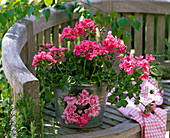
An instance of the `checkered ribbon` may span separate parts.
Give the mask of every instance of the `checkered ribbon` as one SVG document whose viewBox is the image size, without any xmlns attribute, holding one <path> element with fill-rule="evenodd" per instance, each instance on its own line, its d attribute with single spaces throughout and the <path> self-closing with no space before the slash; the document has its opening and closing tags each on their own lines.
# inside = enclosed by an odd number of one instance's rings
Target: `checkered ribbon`
<svg viewBox="0 0 170 138">
<path fill-rule="evenodd" d="M 122 107 L 118 109 L 123 115 L 138 122 L 140 124 L 141 128 L 141 137 L 144 138 L 164 138 L 166 133 L 166 129 L 167 113 L 166 111 L 160 108 L 156 108 L 154 114 L 151 113 L 150 116 L 146 117 L 143 116 L 144 107 L 142 104 L 136 105 L 134 103 L 135 99 L 133 98 L 131 99 L 127 98 L 128 104 L 125 109 Z M 144 80 L 142 84 L 141 85 L 141 92 L 143 93 L 147 93 L 151 90 L 155 91 L 154 92 L 154 94 L 140 94 L 140 101 L 144 103 L 145 105 L 151 103 L 154 99 L 156 104 L 157 105 L 161 105 L 163 102 L 163 97 L 162 99 L 163 93 L 163 89 L 160 93 L 160 89 L 157 84 L 153 78 L 145 80 Z"/>
</svg>

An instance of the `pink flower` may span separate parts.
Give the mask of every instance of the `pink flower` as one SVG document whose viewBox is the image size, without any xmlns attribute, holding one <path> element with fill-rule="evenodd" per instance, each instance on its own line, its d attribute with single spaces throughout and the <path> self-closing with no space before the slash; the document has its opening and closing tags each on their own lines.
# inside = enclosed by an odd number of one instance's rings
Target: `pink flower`
<svg viewBox="0 0 170 138">
<path fill-rule="evenodd" d="M 130 92 L 125 91 L 122 93 L 127 94 Z"/>
<path fill-rule="evenodd" d="M 111 52 L 109 53 L 113 53 L 118 51 L 120 53 L 125 53 L 126 52 L 126 48 L 123 42 L 123 40 L 122 42 L 119 38 L 118 40 L 117 37 L 113 37 L 112 33 L 113 32 L 109 31 L 106 39 L 102 40 L 102 46 L 104 47 L 109 51 Z"/>
<path fill-rule="evenodd" d="M 89 104 L 91 105 L 89 106 L 94 106 L 100 102 L 98 101 L 99 99 L 97 95 L 90 95 L 89 99 L 90 98 Z"/>
<path fill-rule="evenodd" d="M 88 104 L 89 102 L 89 97 L 88 99 L 89 93 L 90 92 L 88 92 L 84 89 L 83 88 L 82 93 L 79 94 L 78 99 L 76 103 L 76 104 L 80 105 L 81 103 L 83 106 Z"/>
<path fill-rule="evenodd" d="M 82 114 L 80 118 L 80 124 L 78 125 L 83 126 L 85 125 L 89 122 L 87 121 L 91 118 L 87 115 L 89 114 Z"/>
<path fill-rule="evenodd" d="M 52 56 L 43 51 L 44 52 L 39 52 L 37 53 L 39 54 L 34 56 L 32 65 L 34 66 L 38 65 L 36 64 L 42 60 L 45 60 L 55 64 L 56 62 Z"/>
<path fill-rule="evenodd" d="M 137 83 L 134 81 L 132 81 L 132 85 L 135 85 Z"/>
<path fill-rule="evenodd" d="M 149 75 L 150 75 L 149 72 L 145 72 L 142 76 L 138 78 L 138 82 L 139 81 L 142 79 L 148 79 Z"/>
<path fill-rule="evenodd" d="M 70 124 L 71 123 L 79 124 L 79 120 L 80 116 L 76 113 L 72 113 L 74 114 L 68 114 L 66 118 Z"/>
<path fill-rule="evenodd" d="M 100 106 L 93 106 L 95 107 L 90 107 L 90 108 L 85 110 L 85 113 L 89 115 L 89 117 L 93 116 L 94 117 L 99 115 L 98 109 L 99 110 L 100 110 Z"/>
<path fill-rule="evenodd" d="M 56 61 L 56 62 L 60 63 L 62 60 L 63 62 L 63 60 L 65 57 L 65 55 L 63 51 L 68 49 L 66 48 L 61 48 L 63 47 L 59 48 L 56 48 L 55 46 L 49 49 L 50 52 L 48 53 L 53 56 L 53 57 Z"/>
<path fill-rule="evenodd" d="M 148 61 L 152 61 L 156 60 L 155 57 L 153 57 L 151 53 L 150 55 L 148 54 L 147 53 L 146 58 Z"/>
<path fill-rule="evenodd" d="M 136 60 L 132 57 L 134 57 L 130 52 L 130 55 L 128 56 L 125 55 L 122 59 L 121 57 L 121 61 L 122 61 L 120 65 L 119 63 L 119 67 L 121 68 L 124 68 L 124 71 L 128 73 L 130 75 L 132 73 L 135 66 Z"/>
<path fill-rule="evenodd" d="M 75 47 L 73 51 L 74 54 L 82 56 L 83 57 L 84 55 L 86 59 L 91 60 L 97 56 L 98 55 L 105 54 L 107 55 L 108 53 L 105 49 L 100 47 L 100 45 L 99 43 L 98 45 L 96 41 L 92 42 L 94 41 L 84 40 L 78 45 L 75 44 Z"/>
<path fill-rule="evenodd" d="M 69 104 L 71 105 L 67 105 L 63 113 L 63 114 L 70 115 L 68 114 L 73 114 L 77 107 L 75 105 Z"/>
<path fill-rule="evenodd" d="M 64 97 L 64 101 L 66 101 L 68 105 L 74 105 L 75 104 L 77 100 L 75 96 L 72 94 L 69 96 Z"/>
</svg>

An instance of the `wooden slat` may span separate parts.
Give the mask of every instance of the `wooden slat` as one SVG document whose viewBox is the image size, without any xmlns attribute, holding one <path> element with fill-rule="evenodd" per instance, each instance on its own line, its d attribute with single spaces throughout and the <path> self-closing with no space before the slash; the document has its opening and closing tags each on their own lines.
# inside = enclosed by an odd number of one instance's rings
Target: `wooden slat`
<svg viewBox="0 0 170 138">
<path fill-rule="evenodd" d="M 68 26 L 68 22 L 64 23 L 61 25 L 63 29 Z M 67 42 L 65 41 L 62 42 L 62 47 L 67 47 Z"/>
<path fill-rule="evenodd" d="M 125 32 L 128 32 L 131 36 L 131 27 L 130 22 L 126 28 L 125 27 Z M 130 41 L 126 44 L 127 48 L 127 51 L 130 51 L 131 49 L 131 40 L 128 40 Z M 127 16 L 131 15 L 131 13 L 125 13 L 124 16 L 128 18 Z"/>
<path fill-rule="evenodd" d="M 37 34 L 37 50 L 39 50 L 39 45 L 43 44 L 43 32 L 41 32 Z"/>
<path fill-rule="evenodd" d="M 44 31 L 45 43 L 50 43 L 50 40 L 51 28 L 49 28 Z"/>
<path fill-rule="evenodd" d="M 59 25 L 57 25 L 53 27 L 52 37 L 53 43 L 54 46 L 58 47 L 59 39 Z"/>
<path fill-rule="evenodd" d="M 145 42 L 146 46 L 145 47 L 146 53 L 150 53 L 154 51 L 154 15 L 148 14 L 146 16 L 146 23 L 145 34 L 146 38 L 145 36 L 146 40 L 146 44 Z"/>
<path fill-rule="evenodd" d="M 143 13 L 141 12 L 146 13 L 153 13 L 166 14 L 170 14 L 170 7 L 169 9 L 170 5 L 169 0 L 102 0 L 102 5 L 102 9 L 107 11 L 111 9 L 110 8 L 109 5 L 112 4 L 112 10 L 120 12 L 128 12 Z M 94 2 L 100 2 L 101 0 L 94 0 Z"/>
<path fill-rule="evenodd" d="M 138 30 L 140 31 L 135 30 L 134 41 L 135 55 L 140 56 L 138 55 L 142 55 L 142 53 L 143 47 L 142 49 L 143 45 L 142 43 L 143 41 L 143 37 L 142 39 L 143 35 L 142 36 L 143 31 L 142 33 L 143 27 L 143 18 L 142 14 L 135 13 L 134 15 L 136 18 L 137 19 L 140 21 L 141 25 L 140 29 Z"/>
<path fill-rule="evenodd" d="M 35 69 L 32 65 L 33 58 L 35 54 L 35 36 L 33 36 L 33 29 L 34 31 L 33 27 L 33 23 L 31 21 L 27 26 L 27 38 L 28 52 L 28 69 L 29 69 L 31 73 L 35 75 Z"/>
<path fill-rule="evenodd" d="M 157 30 L 158 28 L 157 35 L 157 51 L 160 52 L 165 50 L 165 15 L 158 15 L 158 23 Z M 164 57 L 160 57 L 159 56 L 158 61 L 163 61 L 164 59 Z"/>
<path fill-rule="evenodd" d="M 112 120 L 114 120 L 118 122 L 123 122 L 127 120 L 127 119 L 120 117 L 110 113 L 106 112 L 105 111 L 104 116 Z"/>
</svg>

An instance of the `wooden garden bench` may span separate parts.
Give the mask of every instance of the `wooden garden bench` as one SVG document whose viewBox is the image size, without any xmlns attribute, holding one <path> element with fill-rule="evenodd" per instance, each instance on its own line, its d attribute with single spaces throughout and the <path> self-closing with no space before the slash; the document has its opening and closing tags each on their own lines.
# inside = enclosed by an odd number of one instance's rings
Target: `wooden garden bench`
<svg viewBox="0 0 170 138">
<path fill-rule="evenodd" d="M 12 87 L 14 94 L 14 100 L 15 102 L 18 98 L 21 91 L 28 97 L 32 97 L 35 102 L 39 105 L 39 82 L 35 75 L 35 71 L 32 65 L 33 56 L 34 56 L 38 49 L 38 45 L 42 43 L 50 43 L 51 39 L 55 46 L 58 46 L 59 28 L 60 24 L 63 27 L 67 26 L 69 21 L 69 17 L 65 10 L 56 10 L 50 7 L 51 15 L 47 23 L 43 15 L 36 23 L 36 17 L 34 16 L 24 18 L 15 23 L 8 31 L 5 35 L 2 42 L 2 52 L 3 68 L 5 72 L 7 78 Z M 119 1 L 115 0 L 110 1 L 108 0 L 92 0 L 93 5 L 108 12 L 113 10 L 118 12 L 118 16 L 121 17 L 121 15 L 129 15 L 134 14 L 141 23 L 140 31 L 134 31 L 130 26 L 126 28 L 128 32 L 133 35 L 134 41 L 128 43 L 128 50 L 134 47 L 136 55 L 141 55 L 145 51 L 148 53 L 152 52 L 156 49 L 157 51 L 161 51 L 165 49 L 164 39 L 167 37 L 170 43 L 170 0 L 135 0 L 137 1 L 129 0 L 123 0 Z M 106 108 L 104 116 L 104 121 L 102 125 L 98 127 L 89 129 L 69 129 L 56 124 L 56 132 L 64 137 L 112 137 L 116 138 L 125 137 L 140 137 L 140 125 L 134 121 L 130 120 L 117 111 L 114 105 L 111 105 L 108 101 Z M 163 81 L 165 91 L 163 108 L 168 111 L 167 128 L 168 132 L 170 129 L 170 80 L 165 80 L 167 81 Z M 50 104 L 44 107 L 44 113 L 45 125 L 50 127 L 49 123 L 55 115 L 54 109 Z M 73 25 L 78 18 L 78 14 L 74 14 L 72 21 Z M 165 19 L 165 15 L 169 15 L 166 17 L 169 21 L 168 27 L 165 27 Z M 143 22 L 143 17 L 146 17 L 146 22 Z M 168 34 L 165 34 L 165 29 L 168 29 Z M 67 4 L 67 7 L 71 7 L 74 5 Z M 154 25 L 155 20 L 157 20 L 157 24 Z M 154 34 L 156 27 L 156 37 Z M 48 133 L 48 128 L 46 130 Z"/>
</svg>

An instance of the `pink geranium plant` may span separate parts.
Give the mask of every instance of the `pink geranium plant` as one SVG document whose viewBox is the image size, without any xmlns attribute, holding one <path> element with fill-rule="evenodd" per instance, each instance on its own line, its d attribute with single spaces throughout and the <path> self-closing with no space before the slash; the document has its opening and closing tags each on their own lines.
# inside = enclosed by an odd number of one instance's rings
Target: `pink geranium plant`
<svg viewBox="0 0 170 138">
<path fill-rule="evenodd" d="M 147 54 L 145 59 L 143 56 L 138 56 L 138 57 L 127 51 L 126 47 L 123 41 L 112 35 L 112 31 L 109 31 L 105 39 L 102 35 L 101 29 L 98 29 L 93 20 L 89 19 L 85 19 L 76 23 L 74 28 L 68 27 L 64 27 L 59 40 L 62 46 L 64 41 L 69 42 L 68 48 L 62 47 L 56 47 L 51 44 L 44 44 L 40 46 L 38 54 L 34 56 L 32 65 L 36 67 L 37 75 L 38 79 L 42 81 L 44 86 L 45 86 L 46 98 L 52 98 L 53 87 L 61 89 L 70 89 L 73 84 L 83 85 L 81 84 L 95 84 L 100 85 L 103 83 L 107 83 L 110 89 L 115 87 L 115 91 L 111 95 L 109 98 L 113 104 L 114 102 L 118 108 L 122 106 L 125 107 L 127 104 L 126 97 L 135 98 L 135 104 L 140 104 L 140 97 L 141 89 L 140 85 L 144 79 L 148 79 L 150 75 L 150 63 L 156 59 L 151 55 Z M 96 117 L 99 109 L 98 104 L 99 98 L 95 95 L 89 94 L 85 89 L 79 94 L 75 95 L 71 93 L 64 98 L 64 100 L 67 104 L 64 108 L 63 117 L 67 123 L 75 123 L 81 126 L 83 126 L 87 123 L 91 116 Z M 77 105 L 81 105 L 83 106 L 90 105 L 86 110 L 77 110 Z M 95 40 L 96 36 L 97 30 L 99 30 L 101 38 Z M 116 68 L 115 63 L 119 61 L 119 65 Z M 115 69 L 119 70 L 116 74 Z"/>
</svg>

